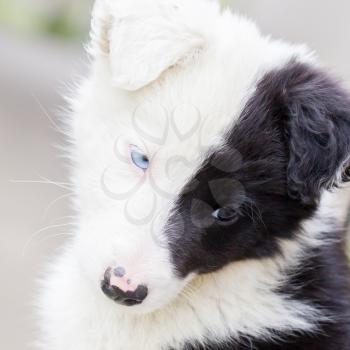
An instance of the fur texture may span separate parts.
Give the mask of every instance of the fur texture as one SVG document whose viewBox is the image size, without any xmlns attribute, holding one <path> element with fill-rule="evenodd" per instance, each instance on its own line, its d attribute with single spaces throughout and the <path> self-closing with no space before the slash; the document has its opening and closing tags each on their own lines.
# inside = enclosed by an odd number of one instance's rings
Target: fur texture
<svg viewBox="0 0 350 350">
<path fill-rule="evenodd" d="M 74 164 L 72 182 L 75 187 L 75 206 L 77 213 L 77 233 L 52 262 L 43 283 L 40 307 L 42 337 L 38 346 L 46 350 L 210 350 L 274 349 L 319 350 L 346 350 L 350 341 L 349 273 L 344 248 L 344 232 L 331 206 L 334 189 L 347 181 L 350 155 L 350 100 L 340 85 L 320 69 L 308 49 L 263 37 L 253 23 L 228 11 L 221 12 L 216 2 L 205 0 L 98 0 L 94 8 L 90 52 L 93 58 L 90 74 L 81 86 L 73 102 L 73 113 L 70 121 L 71 157 Z M 122 278 L 123 288 L 128 289 L 127 284 L 147 286 L 148 295 L 142 303 L 129 307 L 117 304 L 103 295 L 100 285 L 106 269 L 124 271 L 113 279 Z M 135 159 L 139 159 L 145 167 L 140 167 Z"/>
</svg>

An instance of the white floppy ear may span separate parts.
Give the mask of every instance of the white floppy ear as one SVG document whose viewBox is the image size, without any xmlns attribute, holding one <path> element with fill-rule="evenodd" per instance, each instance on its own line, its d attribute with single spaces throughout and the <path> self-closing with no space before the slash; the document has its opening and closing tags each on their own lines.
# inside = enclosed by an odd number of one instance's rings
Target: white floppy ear
<svg viewBox="0 0 350 350">
<path fill-rule="evenodd" d="M 185 6 L 181 7 L 184 1 L 162 0 L 98 0 L 94 9 L 92 29 L 92 46 L 94 54 L 109 55 L 113 84 L 120 88 L 133 91 L 141 88 L 156 80 L 162 73 L 182 60 L 194 53 L 203 46 L 203 38 L 186 24 Z"/>
</svg>

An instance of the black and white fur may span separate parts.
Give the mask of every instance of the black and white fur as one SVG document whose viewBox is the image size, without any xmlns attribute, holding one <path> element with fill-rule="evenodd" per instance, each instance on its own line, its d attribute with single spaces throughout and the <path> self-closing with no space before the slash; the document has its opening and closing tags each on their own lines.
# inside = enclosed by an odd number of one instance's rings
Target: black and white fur
<svg viewBox="0 0 350 350">
<path fill-rule="evenodd" d="M 69 122 L 75 196 L 74 205 L 77 212 L 77 232 L 53 262 L 46 276 L 40 301 L 41 330 L 40 348 L 47 350 L 279 350 L 347 350 L 350 346 L 350 277 L 345 250 L 345 229 L 332 206 L 338 188 L 350 180 L 350 98 L 341 86 L 320 67 L 312 53 L 304 46 L 291 45 L 262 36 L 253 23 L 228 11 L 221 12 L 217 3 L 207 0 L 98 0 L 94 9 L 91 46 L 92 68 L 72 103 L 74 112 Z M 148 295 L 142 303 L 132 306 L 119 305 L 106 297 L 101 290 L 101 280 L 105 282 L 107 268 L 123 267 L 115 278 L 123 289 L 134 282 L 147 287 Z M 135 146 L 150 161 L 147 169 L 139 169 L 130 155 Z M 223 220 L 217 214 L 221 208 L 230 208 L 230 215 Z"/>
</svg>

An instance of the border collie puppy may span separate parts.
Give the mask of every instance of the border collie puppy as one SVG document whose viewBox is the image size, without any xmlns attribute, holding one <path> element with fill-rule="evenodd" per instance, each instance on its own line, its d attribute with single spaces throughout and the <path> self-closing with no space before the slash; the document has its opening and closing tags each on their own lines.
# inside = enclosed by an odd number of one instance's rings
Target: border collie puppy
<svg viewBox="0 0 350 350">
<path fill-rule="evenodd" d="M 350 99 L 338 83 L 322 70 L 307 47 L 288 44 L 262 36 L 252 22 L 228 11 L 222 12 L 218 4 L 208 0 L 98 0 L 94 8 L 90 51 L 92 58 L 91 70 L 77 92 L 69 125 L 72 148 L 70 153 L 74 166 L 72 177 L 77 215 L 77 233 L 52 263 L 47 275 L 40 301 L 42 337 L 40 348 L 50 350 L 344 350 L 350 349 L 350 278 L 344 246 L 345 234 L 339 216 L 332 208 L 332 190 L 350 180 Z"/>
</svg>

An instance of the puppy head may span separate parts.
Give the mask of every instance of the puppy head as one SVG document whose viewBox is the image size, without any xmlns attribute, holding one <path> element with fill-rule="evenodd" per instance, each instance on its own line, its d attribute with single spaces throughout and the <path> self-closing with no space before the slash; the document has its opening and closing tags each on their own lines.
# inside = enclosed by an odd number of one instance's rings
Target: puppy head
<svg viewBox="0 0 350 350">
<path fill-rule="evenodd" d="M 73 122 L 77 169 L 75 179 L 78 188 L 77 201 L 81 215 L 81 225 L 75 244 L 82 267 L 97 287 L 101 277 L 103 292 L 120 304 L 132 306 L 126 311 L 149 312 L 160 308 L 175 298 L 194 276 L 217 271 L 230 264 L 255 259 L 273 259 L 283 254 L 281 242 L 296 240 L 303 222 L 314 214 L 323 193 L 349 177 L 348 163 L 350 152 L 350 105 L 348 97 L 331 79 L 313 67 L 306 49 L 271 41 L 262 37 L 251 22 L 227 13 L 221 14 L 217 5 L 209 1 L 122 1 L 99 0 L 94 11 L 91 51 L 94 56 L 93 73 L 82 89 L 76 107 L 76 118 Z"/>
</svg>

